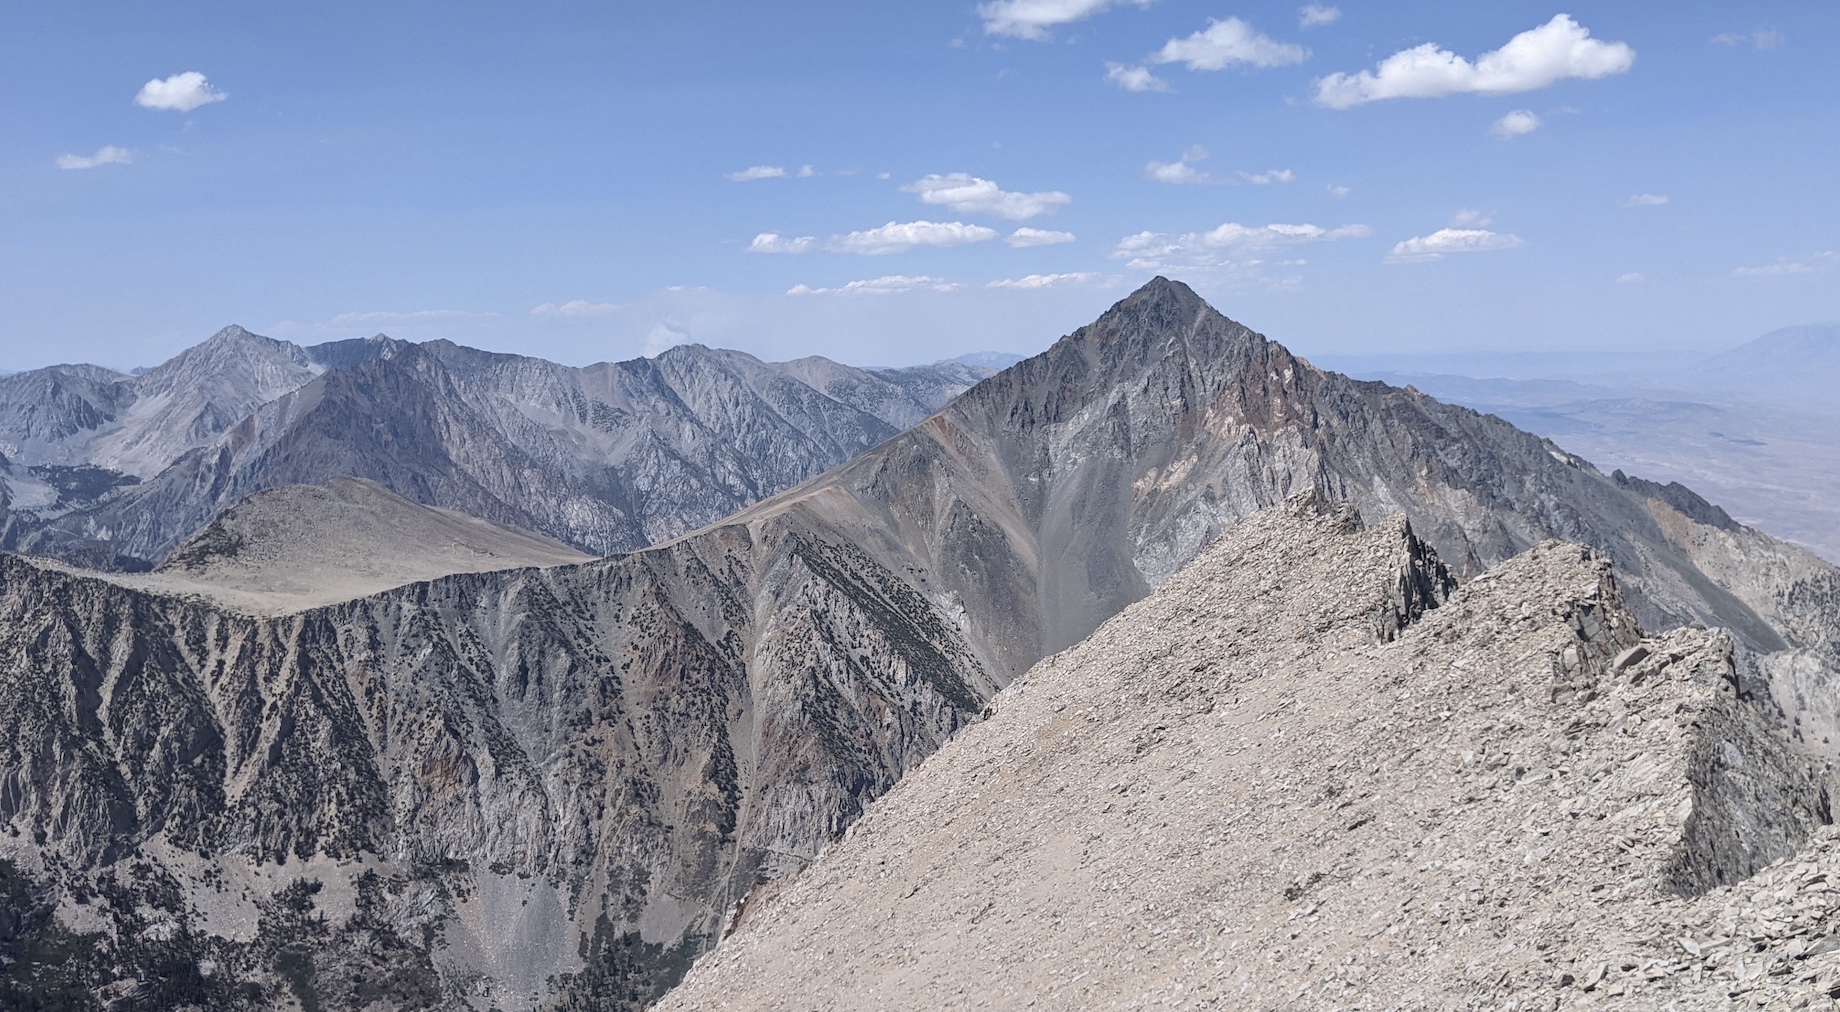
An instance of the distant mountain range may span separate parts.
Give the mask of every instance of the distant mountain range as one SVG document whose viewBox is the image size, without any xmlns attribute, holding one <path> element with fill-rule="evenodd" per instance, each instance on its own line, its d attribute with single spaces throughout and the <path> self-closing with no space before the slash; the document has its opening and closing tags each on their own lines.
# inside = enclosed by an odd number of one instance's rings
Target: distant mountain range
<svg viewBox="0 0 1840 1012">
<path fill-rule="evenodd" d="M 638 1009 L 665 991 L 754 897 L 814 860 L 878 796 L 980 714 L 998 689 L 1162 585 L 1209 544 L 1260 510 L 1307 495 L 1413 531 L 1368 565 L 1398 574 L 1360 626 L 1389 639 L 1445 588 L 1423 586 L 1429 544 L 1457 577 L 1474 582 L 1513 555 L 1555 537 L 1592 545 L 1616 563 L 1631 615 L 1653 630 L 1699 621 L 1732 629 L 1741 654 L 1728 688 L 1779 707 L 1810 748 L 1840 740 L 1840 569 L 1741 525 L 1684 486 L 1609 473 L 1505 421 L 1410 391 L 1324 372 L 1212 309 L 1185 286 L 1159 277 L 1046 351 L 976 384 L 902 433 L 724 520 L 620 557 L 546 568 L 456 573 L 302 611 L 265 614 L 0 554 L 0 858 L 32 910 L 77 908 L 99 942 L 82 949 L 41 917 L 20 929 L 37 945 L 85 953 L 59 965 L 148 1009 L 267 1007 L 287 993 L 323 1009 L 424 1008 L 470 996 L 501 1008 Z M 730 453 L 771 461 L 781 447 L 847 447 L 869 438 L 878 384 L 827 386 L 828 365 L 802 367 L 810 382 L 746 357 L 694 348 L 653 362 L 579 370 L 462 349 L 378 342 L 224 430 L 165 471 L 88 509 L 92 520 L 151 485 L 198 515 L 250 475 L 405 472 L 422 499 L 471 496 L 506 512 L 574 523 L 578 513 L 542 510 L 545 495 L 580 503 L 573 445 L 619 448 L 618 434 L 698 464 L 642 485 L 659 494 L 699 475 L 736 499 L 771 485 Z M 1626 639 L 1624 612 L 1584 602 L 1562 615 L 1524 616 L 1598 643 Z M 1582 690 L 1557 654 L 1528 676 L 1552 701 Z M 1347 618 L 1339 598 L 1282 622 L 1324 629 Z M 595 429 L 596 403 L 650 420 Z M 1235 578 L 1283 585 L 1292 572 L 1263 563 Z M 794 422 L 822 419 L 850 435 L 827 444 Z M 714 501 L 685 495 L 689 515 L 659 525 L 685 530 Z M 1251 600 L 1243 624 L 1267 621 Z"/>
<path fill-rule="evenodd" d="M 768 364 L 745 354 L 688 345 L 645 359 L 573 368 L 533 358 L 483 352 L 441 341 L 415 345 L 381 336 L 304 348 L 231 327 L 158 367 L 136 376 L 93 366 L 55 366 L 0 379 L 0 545 L 104 568 L 147 569 L 227 506 L 253 491 L 347 476 L 369 479 L 418 502 L 536 531 L 596 555 L 629 551 L 696 528 L 836 465 L 917 422 L 995 369 L 956 362 L 871 372 L 816 358 Z"/>
</svg>

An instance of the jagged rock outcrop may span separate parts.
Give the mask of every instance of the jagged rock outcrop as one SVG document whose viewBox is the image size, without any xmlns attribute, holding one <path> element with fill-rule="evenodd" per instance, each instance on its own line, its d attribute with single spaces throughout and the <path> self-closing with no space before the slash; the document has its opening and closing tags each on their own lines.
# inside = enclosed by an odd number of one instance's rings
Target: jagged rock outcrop
<svg viewBox="0 0 1840 1012">
<path fill-rule="evenodd" d="M 1399 518 L 1362 530 L 1304 499 L 1247 520 L 1146 599 L 1001 692 L 991 711 L 880 800 L 817 863 L 775 895 L 750 903 L 739 929 L 656 1008 L 667 1011 L 994 1008 L 1564 1008 L 1619 994 L 1650 1008 L 1728 1008 L 1729 995 L 1781 1000 L 1825 996 L 1840 983 L 1840 953 L 1820 936 L 1840 928 L 1840 895 L 1819 873 L 1840 874 L 1824 763 L 1803 752 L 1737 697 L 1729 636 L 1695 629 L 1644 639 L 1604 560 L 1580 546 L 1548 541 L 1481 576 L 1401 630 L 1378 615 L 1410 614 L 1401 586 L 1440 586 L 1435 564 Z"/>
<path fill-rule="evenodd" d="M 767 364 L 743 353 L 683 345 L 650 359 L 573 368 L 522 356 L 486 353 L 439 340 L 421 346 L 380 337 L 304 348 L 231 328 L 144 375 L 131 376 L 87 366 L 53 367 L 0 379 L 0 450 L 18 458 L 1 476 L 22 519 L 7 545 L 101 568 L 146 568 L 236 500 L 261 489 L 353 476 L 373 480 L 412 500 L 536 531 L 597 554 L 629 551 L 711 523 L 767 495 L 798 483 L 898 433 L 991 371 L 956 363 L 874 372 L 817 359 Z"/>
</svg>

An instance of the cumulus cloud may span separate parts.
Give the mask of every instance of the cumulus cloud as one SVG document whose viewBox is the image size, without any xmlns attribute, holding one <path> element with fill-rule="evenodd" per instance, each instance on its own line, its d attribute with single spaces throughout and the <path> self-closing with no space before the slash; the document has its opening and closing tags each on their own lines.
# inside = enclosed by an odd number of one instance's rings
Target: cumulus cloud
<svg viewBox="0 0 1840 1012">
<path fill-rule="evenodd" d="M 937 223 L 921 220 L 907 223 L 891 222 L 877 228 L 830 236 L 822 241 L 814 236 L 789 237 L 769 232 L 759 233 L 748 246 L 749 253 L 800 254 L 819 250 L 860 255 L 883 255 L 903 252 L 921 246 L 946 247 L 986 241 L 997 238 L 999 233 L 987 227 L 956 222 Z"/>
<path fill-rule="evenodd" d="M 1479 210 L 1461 209 L 1452 216 L 1451 226 L 1457 228 L 1478 228 L 1485 227 L 1492 223 L 1492 216 Z"/>
<path fill-rule="evenodd" d="M 1479 228 L 1444 228 L 1425 236 L 1409 238 L 1394 245 L 1384 258 L 1386 263 L 1413 263 L 1439 260 L 1448 254 L 1482 252 L 1517 248 L 1524 244 L 1520 237 Z"/>
<path fill-rule="evenodd" d="M 743 170 L 726 174 L 727 179 L 737 182 L 745 182 L 786 177 L 788 172 L 781 166 L 756 165 Z"/>
<path fill-rule="evenodd" d="M 890 275 L 876 278 L 852 281 L 836 288 L 819 288 L 800 284 L 788 289 L 786 294 L 795 296 L 814 295 L 848 295 L 852 294 L 879 295 L 895 294 L 923 289 L 945 292 L 954 290 L 963 286 L 934 277 L 924 276 Z"/>
<path fill-rule="evenodd" d="M 1630 284 L 1641 283 L 1647 279 L 1642 274 L 1635 272 L 1629 272 L 1618 276 L 1615 281 L 1620 284 Z"/>
<path fill-rule="evenodd" d="M 1092 281 L 1101 276 L 1095 272 L 1072 272 L 1052 274 L 1032 274 L 1021 278 L 990 281 L 986 287 L 1001 289 L 1039 289 L 1068 284 L 1080 284 Z"/>
<path fill-rule="evenodd" d="M 1620 206 L 1627 207 L 1659 206 L 1669 204 L 1669 197 L 1664 194 L 1657 194 L 1641 193 L 1624 198 L 1618 202 Z"/>
<path fill-rule="evenodd" d="M 1566 14 L 1558 14 L 1545 25 L 1519 33 L 1500 49 L 1483 54 L 1473 62 L 1431 43 L 1400 51 L 1382 61 L 1374 70 L 1350 74 L 1338 72 L 1317 80 L 1315 102 L 1333 109 L 1345 109 L 1368 102 L 1394 98 L 1436 98 L 1458 93 L 1503 94 L 1540 90 L 1566 78 L 1596 79 L 1629 71 L 1636 52 L 1623 42 L 1606 42 L 1591 37 L 1590 32 Z"/>
<path fill-rule="evenodd" d="M 1260 261 L 1243 259 L 1311 243 L 1363 238 L 1372 235 L 1371 229 L 1364 225 L 1349 225 L 1328 229 L 1312 224 L 1292 224 L 1276 223 L 1263 226 L 1249 226 L 1229 221 L 1207 232 L 1175 233 L 1141 232 L 1121 239 L 1111 254 L 1111 258 L 1126 260 L 1131 268 L 1140 270 L 1197 269 L 1256 266 Z"/>
<path fill-rule="evenodd" d="M 1150 59 L 1161 64 L 1182 63 L 1192 70 L 1219 71 L 1235 65 L 1269 68 L 1302 62 L 1309 54 L 1298 45 L 1278 42 L 1260 33 L 1246 22 L 1236 17 L 1229 17 L 1223 20 L 1210 20 L 1209 26 L 1184 38 L 1171 39 Z"/>
<path fill-rule="evenodd" d="M 1504 140 L 1526 135 L 1542 127 L 1542 120 L 1530 110 L 1521 109 L 1511 111 L 1494 122 L 1490 128 L 1490 133 Z"/>
<path fill-rule="evenodd" d="M 748 252 L 761 253 L 775 253 L 796 254 L 808 252 L 819 247 L 815 236 L 787 237 L 773 232 L 764 232 L 756 235 L 748 247 Z"/>
<path fill-rule="evenodd" d="M 955 213 L 991 215 L 1011 220 L 1023 220 L 1050 213 L 1072 201 L 1071 195 L 1058 191 L 1046 191 L 1031 193 L 1004 191 L 993 181 L 957 172 L 945 175 L 931 174 L 901 189 L 915 193 L 923 203 L 944 206 Z"/>
<path fill-rule="evenodd" d="M 1351 187 L 1340 184 L 1328 184 L 1325 188 L 1330 194 L 1338 198 L 1346 197 L 1351 191 Z"/>
<path fill-rule="evenodd" d="M 797 173 L 798 178 L 811 178 L 817 175 L 815 168 L 809 164 L 801 165 Z"/>
<path fill-rule="evenodd" d="M 56 160 L 57 168 L 65 170 L 85 170 L 108 164 L 130 164 L 134 154 L 130 150 L 110 145 L 102 147 L 91 156 L 81 156 L 70 154 L 61 155 Z"/>
<path fill-rule="evenodd" d="M 212 87 L 202 72 L 188 71 L 162 79 L 156 78 L 143 85 L 135 99 L 136 105 L 153 110 L 188 112 L 207 104 L 224 101 L 229 95 Z"/>
<path fill-rule="evenodd" d="M 1194 184 L 1214 182 L 1213 177 L 1207 172 L 1194 168 L 1194 164 L 1209 157 L 1206 150 L 1197 146 L 1187 149 L 1176 162 L 1150 161 L 1144 168 L 1145 177 L 1154 181 L 1175 184 Z"/>
<path fill-rule="evenodd" d="M 1298 10 L 1300 28 L 1309 29 L 1332 24 L 1339 20 L 1342 12 L 1338 8 L 1331 6 L 1324 6 L 1318 3 L 1311 3 Z"/>
<path fill-rule="evenodd" d="M 880 227 L 831 237 L 824 246 L 829 251 L 865 255 L 882 255 L 903 252 L 921 246 L 946 247 L 982 242 L 997 238 L 998 232 L 987 227 L 956 222 L 937 223 L 920 220 L 906 223 L 890 222 Z"/>
<path fill-rule="evenodd" d="M 590 317 L 610 314 L 618 310 L 621 306 L 611 303 L 596 303 L 578 299 L 559 304 L 545 303 L 530 310 L 531 315 L 544 316 L 577 317 Z"/>
<path fill-rule="evenodd" d="M 1760 28 L 1748 33 L 1723 33 L 1712 38 L 1714 43 L 1730 47 L 1748 45 L 1755 51 L 1761 52 L 1776 48 L 1784 43 L 1785 37 L 1774 29 Z"/>
<path fill-rule="evenodd" d="M 1071 232 L 1039 229 L 1023 226 L 1016 229 L 1004 240 L 1009 246 L 1017 248 L 1027 248 L 1075 242 L 1077 237 Z"/>
<path fill-rule="evenodd" d="M 1759 266 L 1742 266 L 1732 269 L 1732 277 L 1774 277 L 1811 274 L 1819 271 L 1836 257 L 1835 251 L 1820 251 L 1801 258 L 1779 257 L 1776 263 Z"/>
<path fill-rule="evenodd" d="M 1107 62 L 1106 80 L 1125 90 L 1135 92 L 1167 92 L 1171 90 L 1169 84 L 1164 80 L 1155 76 L 1148 68 L 1140 66 L 1129 66 L 1115 62 Z"/>
<path fill-rule="evenodd" d="M 984 29 L 987 34 L 1005 35 L 1033 40 L 1047 39 L 1051 28 L 1086 18 L 1123 3 L 1148 6 L 1153 0 L 994 0 L 979 5 L 978 12 L 984 23 Z"/>
<path fill-rule="evenodd" d="M 1289 183 L 1294 181 L 1295 175 L 1291 169 L 1272 169 L 1261 173 L 1250 173 L 1243 171 L 1239 172 L 1239 176 L 1243 181 L 1255 185 L 1269 185 L 1275 183 Z"/>
</svg>

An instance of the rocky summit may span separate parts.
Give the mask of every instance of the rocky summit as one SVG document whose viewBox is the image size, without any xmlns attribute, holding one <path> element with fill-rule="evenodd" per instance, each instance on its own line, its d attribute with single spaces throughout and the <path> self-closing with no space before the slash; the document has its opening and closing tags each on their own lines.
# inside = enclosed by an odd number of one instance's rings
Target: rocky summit
<svg viewBox="0 0 1840 1012">
<path fill-rule="evenodd" d="M 1840 976 L 1840 849 L 1829 811 L 1829 765 L 1772 728 L 1736 694 L 1730 635 L 1702 628 L 1645 636 L 1603 558 L 1577 545 L 1547 541 L 1454 591 L 1434 556 L 1398 518 L 1366 527 L 1308 496 L 1245 521 L 1152 595 L 999 693 L 989 718 L 965 731 L 881 799 L 804 875 L 746 907 L 736 932 L 657 1007 L 669 1011 L 996 1008 L 1371 1009 L 1732 1008 L 1731 999 L 1773 1007 L 1832 1007 Z"/>
<path fill-rule="evenodd" d="M 1043 353 L 980 381 L 891 439 L 864 419 L 958 380 L 853 376 L 809 360 L 775 366 L 704 348 L 585 371 L 445 346 L 363 342 L 312 351 L 313 376 L 146 480 L 15 524 L 13 534 L 153 545 L 162 570 L 132 579 L 23 555 L 0 554 L 0 885 L 9 897 L 0 958 L 33 970 L 7 1000 L 81 993 L 121 1008 L 640 1009 L 658 998 L 782 888 L 825 880 L 819 858 L 876 800 L 979 719 L 998 691 L 1156 593 L 1144 615 L 1196 594 L 1186 672 L 1152 667 L 1069 710 L 1095 784 L 1100 760 L 1171 752 L 1180 706 L 1209 707 L 1239 735 L 1205 781 L 1218 800 L 1257 785 L 1245 821 L 1215 828 L 1287 867 L 1277 893 L 1337 882 L 1385 893 L 1425 862 L 1475 861 L 1461 893 L 1512 906 L 1555 867 L 1531 853 L 1594 855 L 1605 825 L 1634 840 L 1686 839 L 1679 863 L 1612 858 L 1582 896 L 1606 902 L 1627 879 L 1683 897 L 1730 885 L 1820 839 L 1819 770 L 1836 742 L 1840 570 L 1739 524 L 1688 489 L 1612 474 L 1495 418 L 1321 370 L 1213 310 L 1180 283 L 1157 279 Z M 1604 935 L 1574 957 L 1499 937 L 1493 951 L 1512 982 L 1630 957 L 1654 948 Z M 1174 826 L 1214 804 L 1199 796 L 1161 823 L 1093 823 L 1085 830 L 1180 864 L 1215 845 Z M 1386 922 L 1430 950 L 1470 953 L 1485 916 L 1445 921 L 1460 893 L 1426 880 L 1440 911 Z M 509 563 L 417 570 L 376 547 L 399 524 L 404 547 L 465 544 Z M 583 548 L 586 531 L 656 544 L 577 564 L 516 526 Z M 1162 765 L 1093 804 L 1126 813 L 1146 789 L 1185 798 Z M 311 552 L 323 536 L 329 551 L 375 553 L 340 594 Z M 1376 798 L 1409 775 L 1423 798 L 1331 816 L 1361 781 Z M 1373 523 L 1271 518 L 1297 495 L 1351 509 Z M 1354 875 L 1339 832 L 1391 861 L 1388 879 Z M 281 576 L 323 596 L 276 607 L 225 592 L 273 594 Z M 1271 967 L 1303 967 L 1257 933 L 1229 938 Z M 1292 685 L 1297 689 L 1236 710 L 1225 693 Z M 355 506 L 395 518 L 374 528 L 332 521 Z M 1665 687 L 1679 696 L 1672 718 L 1642 702 Z M 1524 801 L 1514 828 L 1494 821 L 1502 797 Z M 1573 715 L 1548 734 L 1541 698 Z M 1244 604 L 1205 596 L 1211 572 Z M 1222 559 L 1259 560 L 1256 580 Z M 158 581 L 217 581 L 210 593 Z"/>
</svg>

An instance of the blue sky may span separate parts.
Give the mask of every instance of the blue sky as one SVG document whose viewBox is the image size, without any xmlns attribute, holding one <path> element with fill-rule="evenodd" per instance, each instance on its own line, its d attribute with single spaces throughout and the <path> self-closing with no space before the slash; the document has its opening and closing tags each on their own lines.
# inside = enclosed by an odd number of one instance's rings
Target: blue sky
<svg viewBox="0 0 1840 1012">
<path fill-rule="evenodd" d="M 386 331 L 583 362 L 630 357 L 690 339 L 778 358 L 813 353 L 868 365 L 923 361 L 980 349 L 1034 352 L 1157 272 L 1188 281 L 1226 313 L 1305 353 L 1723 348 L 1778 326 L 1840 318 L 1840 211 L 1833 180 L 1840 150 L 1840 4 L 1441 3 L 1229 4 L 1158 0 L 996 0 L 984 3 L 671 4 L 5 4 L 0 20 L 0 369 L 82 359 L 124 366 L 154 362 L 232 322 L 303 343 Z"/>
</svg>

